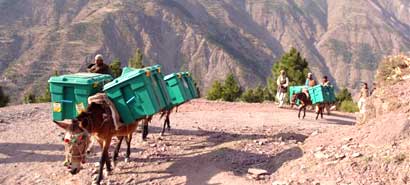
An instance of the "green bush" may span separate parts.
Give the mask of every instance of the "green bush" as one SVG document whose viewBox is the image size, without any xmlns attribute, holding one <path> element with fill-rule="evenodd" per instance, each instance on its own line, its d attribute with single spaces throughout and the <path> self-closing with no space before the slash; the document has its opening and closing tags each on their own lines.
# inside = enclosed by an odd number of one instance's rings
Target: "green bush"
<svg viewBox="0 0 410 185">
<path fill-rule="evenodd" d="M 28 104 L 34 103 L 38 102 L 36 101 L 37 99 L 35 95 L 31 92 L 28 93 L 24 95 L 24 100 L 23 100 L 25 104 Z"/>
<path fill-rule="evenodd" d="M 263 99 L 268 101 L 272 101 L 274 100 L 274 96 L 273 95 L 270 91 L 268 87 L 264 87 L 266 88 L 263 88 Z"/>
<path fill-rule="evenodd" d="M 3 91 L 2 87 L 0 85 L 0 107 L 2 107 L 7 106 L 7 105 L 9 102 L 9 96 L 6 95 Z"/>
<path fill-rule="evenodd" d="M 344 100 L 346 101 L 342 101 L 340 106 L 339 109 L 340 111 L 344 112 L 348 112 L 352 113 L 360 111 L 359 110 L 359 109 L 356 103 L 350 100 Z"/>
<path fill-rule="evenodd" d="M 133 56 L 129 59 L 128 64 L 129 67 L 136 68 L 142 68 L 144 67 L 143 62 L 143 55 L 140 49 L 138 48 Z"/>
<path fill-rule="evenodd" d="M 247 89 L 241 96 L 241 100 L 245 102 L 252 103 L 260 103 L 264 101 L 264 92 L 262 88 L 260 87 L 258 87 L 254 89 Z"/>
<path fill-rule="evenodd" d="M 119 59 L 118 58 L 114 58 L 116 59 L 113 59 L 109 67 L 110 67 L 110 68 L 112 72 L 113 77 L 116 78 L 120 76 L 121 76 L 122 71 L 121 67 L 121 63 Z"/>
<path fill-rule="evenodd" d="M 235 79 L 233 74 L 229 74 L 226 79 L 223 86 L 222 94 L 222 98 L 224 101 L 228 101 L 231 102 L 235 101 L 239 98 L 241 94 L 240 87 L 238 83 Z"/>
<path fill-rule="evenodd" d="M 219 81 L 215 81 L 212 86 L 210 90 L 208 91 L 206 99 L 207 98 L 209 100 L 217 100 L 222 98 L 222 93 L 223 89 L 222 85 Z"/>
<path fill-rule="evenodd" d="M 336 103 L 338 107 L 340 106 L 343 101 L 353 101 L 351 93 L 349 92 L 347 88 L 342 88 L 342 90 L 337 93 L 336 96 Z"/>
</svg>

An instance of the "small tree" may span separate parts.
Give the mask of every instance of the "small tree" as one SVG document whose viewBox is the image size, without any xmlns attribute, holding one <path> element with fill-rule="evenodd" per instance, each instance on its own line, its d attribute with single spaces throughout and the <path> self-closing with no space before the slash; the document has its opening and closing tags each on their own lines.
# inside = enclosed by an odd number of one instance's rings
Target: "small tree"
<svg viewBox="0 0 410 185">
<path fill-rule="evenodd" d="M 245 102 L 249 102 L 247 103 L 253 102 L 255 101 L 254 96 L 254 94 L 253 89 L 247 89 L 241 96 L 241 100 Z"/>
<path fill-rule="evenodd" d="M 207 95 L 207 99 L 210 100 L 217 100 L 222 98 L 222 93 L 223 89 L 222 85 L 219 81 L 215 81 L 212 86 L 210 90 L 208 91 Z"/>
<path fill-rule="evenodd" d="M 352 100 L 352 96 L 351 94 L 348 90 L 347 88 L 344 88 L 336 94 L 336 97 L 337 105 L 342 105 L 340 104 L 344 101 L 354 101 Z"/>
<path fill-rule="evenodd" d="M 134 68 L 142 68 L 144 67 L 143 62 L 143 55 L 140 49 L 138 47 L 134 55 L 130 58 L 128 62 L 128 66 Z"/>
<path fill-rule="evenodd" d="M 3 91 L 2 87 L 0 85 L 0 107 L 2 107 L 6 106 L 9 102 L 9 96 L 6 95 Z"/>
<path fill-rule="evenodd" d="M 274 64 L 272 68 L 272 75 L 268 80 L 268 86 L 273 94 L 276 94 L 277 90 L 277 85 L 276 80 L 279 75 L 281 70 L 285 70 L 286 74 L 289 79 L 289 84 L 290 86 L 304 84 L 305 82 L 306 77 L 309 71 L 308 67 L 308 63 L 295 48 L 291 48 L 290 51 L 284 54 L 279 61 Z"/>
<path fill-rule="evenodd" d="M 253 102 L 257 102 L 260 103 L 264 101 L 264 92 L 262 87 L 258 86 L 258 87 L 254 89 L 254 93 L 255 101 Z"/>
<path fill-rule="evenodd" d="M 36 96 L 31 92 L 30 92 L 24 95 L 24 103 L 27 104 L 36 103 Z"/>
<path fill-rule="evenodd" d="M 110 68 L 112 72 L 114 78 L 116 78 L 120 76 L 121 76 L 122 71 L 121 67 L 121 63 L 119 58 L 114 58 L 116 59 L 113 59 L 110 65 Z"/>
<path fill-rule="evenodd" d="M 268 87 L 264 87 L 266 88 L 263 88 L 263 99 L 269 101 L 273 101 L 274 99 L 274 97 L 270 91 Z"/>
<path fill-rule="evenodd" d="M 225 101 L 229 101 L 231 102 L 236 100 L 236 99 L 240 97 L 240 87 L 238 83 L 235 79 L 233 74 L 229 74 L 226 79 L 223 86 L 222 97 L 223 100 Z"/>
</svg>

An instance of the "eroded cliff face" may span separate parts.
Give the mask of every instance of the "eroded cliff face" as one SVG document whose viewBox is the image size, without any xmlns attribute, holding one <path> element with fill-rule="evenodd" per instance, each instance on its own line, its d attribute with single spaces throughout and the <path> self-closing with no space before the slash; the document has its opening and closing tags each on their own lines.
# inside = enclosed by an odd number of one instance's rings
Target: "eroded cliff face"
<svg viewBox="0 0 410 185">
<path fill-rule="evenodd" d="M 59 0 L 36 1 L 32 0 L 2 0 L 0 4 L 0 74 L 8 92 L 12 92 L 15 100 L 27 91 L 43 89 L 48 78 L 55 69 L 64 73 L 82 71 L 96 53 L 103 53 L 107 61 L 117 57 L 125 64 L 136 48 L 141 48 L 145 55 L 145 64 L 162 64 L 164 73 L 186 70 L 192 71 L 202 90 L 207 89 L 212 81 L 224 79 L 230 71 L 236 75 L 242 86 L 254 86 L 265 83 L 266 77 L 270 75 L 270 68 L 283 52 L 292 47 L 298 48 L 309 60 L 309 65 L 317 76 L 327 75 L 336 80 L 338 86 L 356 87 L 360 81 L 372 81 L 378 62 L 384 55 L 409 50 L 410 39 L 410 6 L 408 2 L 397 0 L 359 0 L 334 1 L 330 0 L 188 0 L 145 0 L 133 1 L 108 0 L 98 1 L 79 0 L 73 1 Z"/>
</svg>

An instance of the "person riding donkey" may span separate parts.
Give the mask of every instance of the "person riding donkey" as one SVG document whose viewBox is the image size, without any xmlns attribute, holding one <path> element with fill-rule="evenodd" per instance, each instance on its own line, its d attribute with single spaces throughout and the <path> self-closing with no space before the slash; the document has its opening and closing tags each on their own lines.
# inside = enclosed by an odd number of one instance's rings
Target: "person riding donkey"
<svg viewBox="0 0 410 185">
<path fill-rule="evenodd" d="M 312 73 L 308 73 L 308 74 L 307 78 L 305 82 L 305 86 L 310 87 L 312 87 L 316 85 L 316 82 L 313 78 L 313 74 Z"/>
<path fill-rule="evenodd" d="M 277 94 L 277 98 L 279 102 L 279 108 L 282 108 L 285 101 L 286 96 L 287 92 L 287 89 L 289 84 L 289 80 L 287 76 L 286 77 L 286 72 L 283 70 L 280 71 L 280 75 L 277 79 L 277 87 L 278 85 Z"/>
<path fill-rule="evenodd" d="M 89 65 L 87 71 L 92 73 L 107 74 L 111 75 L 112 77 L 112 73 L 110 67 L 106 64 L 104 63 L 103 56 L 101 54 L 97 54 L 95 57 L 94 64 Z"/>
</svg>

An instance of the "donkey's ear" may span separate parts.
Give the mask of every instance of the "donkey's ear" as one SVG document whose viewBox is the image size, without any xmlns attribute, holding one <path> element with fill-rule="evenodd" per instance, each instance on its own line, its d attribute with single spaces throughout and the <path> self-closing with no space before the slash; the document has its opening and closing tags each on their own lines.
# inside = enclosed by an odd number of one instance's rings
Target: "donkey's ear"
<svg viewBox="0 0 410 185">
<path fill-rule="evenodd" d="M 53 121 L 55 124 L 65 130 L 69 130 L 67 129 L 69 128 L 71 124 L 61 122 L 55 121 Z"/>
</svg>

